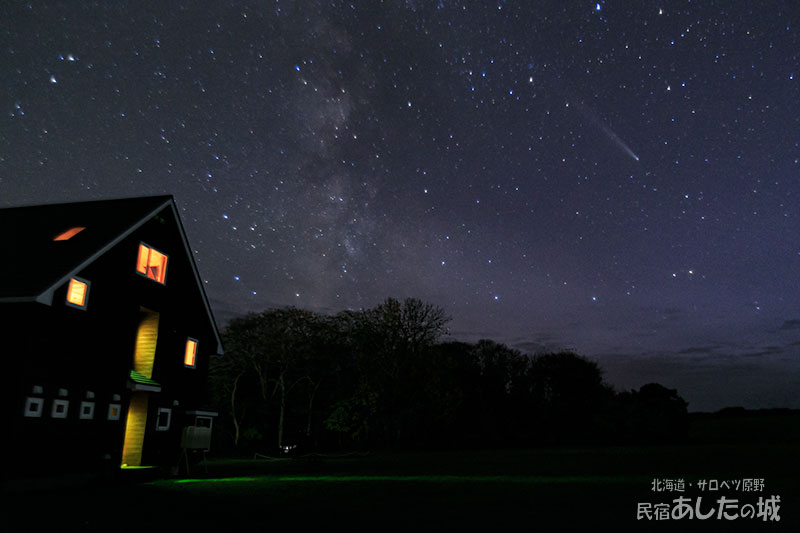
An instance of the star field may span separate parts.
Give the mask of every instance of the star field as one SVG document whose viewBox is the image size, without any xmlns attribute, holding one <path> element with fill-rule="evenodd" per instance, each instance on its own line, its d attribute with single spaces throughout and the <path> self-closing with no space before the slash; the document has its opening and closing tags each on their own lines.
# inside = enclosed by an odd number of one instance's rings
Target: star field
<svg viewBox="0 0 800 533">
<path fill-rule="evenodd" d="M 487 337 L 524 349 L 571 348 L 600 361 L 610 382 L 624 389 L 655 381 L 677 388 L 695 410 L 742 404 L 749 407 L 800 407 L 795 381 L 800 371 L 800 312 L 798 308 L 800 260 L 800 9 L 791 1 L 760 8 L 742 3 L 660 2 L 309 2 L 173 2 L 145 7 L 103 3 L 16 3 L 0 6 L 0 206 L 173 193 L 218 319 L 268 307 L 289 305 L 329 312 L 373 306 L 385 298 L 414 296 L 441 306 L 453 317 L 452 336 L 468 340 Z"/>
</svg>

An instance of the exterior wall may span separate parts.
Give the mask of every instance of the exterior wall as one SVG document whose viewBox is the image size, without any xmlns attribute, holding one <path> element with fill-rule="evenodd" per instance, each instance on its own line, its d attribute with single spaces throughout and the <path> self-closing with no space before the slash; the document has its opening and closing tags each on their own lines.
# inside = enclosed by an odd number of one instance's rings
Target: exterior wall
<svg viewBox="0 0 800 533">
<path fill-rule="evenodd" d="M 217 350 L 216 340 L 171 210 L 167 208 L 109 251 L 76 275 L 91 282 L 86 310 L 65 305 L 67 283 L 55 292 L 52 306 L 35 303 L 0 304 L 0 355 L 6 363 L 7 377 L 13 383 L 4 390 L 5 419 L 11 421 L 12 457 L 19 457 L 9 471 L 11 476 L 34 475 L 50 471 L 67 472 L 119 467 L 121 460 L 127 411 L 133 391 L 128 388 L 128 377 L 133 364 L 136 335 L 143 307 L 159 313 L 158 337 L 152 379 L 161 385 L 161 392 L 148 392 L 147 413 L 142 464 L 176 464 L 179 453 L 182 412 L 204 406 L 209 356 Z M 140 241 L 168 255 L 166 284 L 162 285 L 137 273 L 135 267 Z M 185 344 L 188 337 L 199 340 L 195 368 L 186 368 L 183 363 Z M 27 398 L 32 396 L 44 398 L 42 417 L 23 417 Z M 171 409 L 171 424 L 167 431 L 156 431 L 159 409 Z M 51 411 L 56 400 L 68 400 L 69 404 L 65 418 L 53 418 Z M 94 402 L 93 419 L 80 419 L 81 402 Z M 122 409 L 118 420 L 107 420 L 110 404 L 120 404 Z M 43 388 L 43 394 L 33 394 L 34 385 Z M 65 389 L 68 395 L 59 398 L 59 389 Z"/>
<path fill-rule="evenodd" d="M 19 459 L 11 463 L 11 472 L 16 474 L 45 473 L 55 468 L 60 471 L 80 471 L 84 467 L 101 467 L 120 451 L 119 435 L 124 423 L 124 410 L 127 391 L 124 369 L 125 363 L 103 355 L 119 352 L 120 348 L 108 349 L 109 343 L 120 347 L 131 333 L 125 326 L 130 323 L 130 317 L 116 321 L 102 321 L 94 315 L 59 305 L 50 308 L 39 304 L 4 306 L 2 314 L 5 340 L 3 358 L 8 361 L 14 382 L 13 393 L 3 402 L 11 425 L 11 456 Z M 23 417 L 26 401 L 30 396 L 44 399 L 42 417 Z M 69 401 L 65 418 L 53 418 L 51 409 L 57 400 Z M 80 419 L 79 410 L 82 401 L 95 402 L 92 420 Z M 110 404 L 118 404 L 123 409 L 118 420 L 107 420 Z M 41 387 L 43 392 L 34 394 L 33 386 Z M 62 398 L 58 391 L 63 389 L 67 393 Z M 95 398 L 87 398 L 90 392 Z"/>
</svg>

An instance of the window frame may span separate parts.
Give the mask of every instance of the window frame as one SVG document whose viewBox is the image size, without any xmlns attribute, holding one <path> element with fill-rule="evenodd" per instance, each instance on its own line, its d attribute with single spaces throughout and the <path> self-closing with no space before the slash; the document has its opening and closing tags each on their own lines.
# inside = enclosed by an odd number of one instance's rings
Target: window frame
<svg viewBox="0 0 800 533">
<path fill-rule="evenodd" d="M 68 415 L 69 409 L 69 400 L 59 398 L 53 400 L 51 410 L 51 418 L 56 419 L 66 419 Z M 63 406 L 63 411 L 59 412 L 58 409 L 59 406 Z"/>
<path fill-rule="evenodd" d="M 199 345 L 199 340 L 188 336 L 186 342 L 184 346 L 184 359 L 183 363 L 185 368 L 195 369 L 197 362 L 197 353 Z M 187 364 L 187 354 L 188 348 L 190 343 L 193 343 L 194 349 L 192 356 L 192 365 Z"/>
<path fill-rule="evenodd" d="M 155 431 L 168 431 L 171 426 L 171 408 L 159 407 L 157 411 L 155 422 Z M 167 418 L 165 425 L 161 424 L 161 415 L 165 413 Z"/>
<path fill-rule="evenodd" d="M 27 397 L 25 407 L 24 413 L 24 417 L 31 418 L 41 418 L 43 414 L 44 410 L 44 399 L 39 397 Z"/>
<path fill-rule="evenodd" d="M 84 420 L 90 420 L 94 419 L 95 407 L 95 402 L 91 401 L 82 401 L 80 405 L 79 412 L 79 419 Z M 84 413 L 85 408 L 89 409 L 88 413 Z"/>
<path fill-rule="evenodd" d="M 166 285 L 168 267 L 170 260 L 170 256 L 158 249 L 140 240 L 137 249 L 137 254 L 135 270 L 138 275 L 156 282 L 162 285 Z M 149 267 L 150 256 L 152 251 L 156 251 L 158 254 L 162 255 L 165 259 L 162 277 L 163 281 L 149 276 L 147 270 Z M 139 269 L 139 259 L 141 255 L 141 251 L 144 246 L 148 251 L 145 272 L 141 272 Z"/>
<path fill-rule="evenodd" d="M 108 407 L 107 416 L 107 420 L 112 421 L 116 421 L 120 420 L 121 416 L 121 403 L 110 403 Z M 112 410 L 116 409 L 116 415 L 112 414 Z"/>
<path fill-rule="evenodd" d="M 67 286 L 65 298 L 65 303 L 67 306 L 82 310 L 87 310 L 91 283 L 89 280 L 76 276 L 72 276 Z M 78 304 L 69 300 L 73 282 L 79 283 L 85 285 L 85 290 L 83 296 L 83 304 Z"/>
</svg>

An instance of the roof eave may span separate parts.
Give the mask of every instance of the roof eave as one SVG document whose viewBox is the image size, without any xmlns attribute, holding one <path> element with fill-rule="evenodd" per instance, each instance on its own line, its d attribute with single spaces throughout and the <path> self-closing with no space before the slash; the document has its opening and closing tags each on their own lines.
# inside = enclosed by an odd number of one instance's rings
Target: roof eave
<svg viewBox="0 0 800 533">
<path fill-rule="evenodd" d="M 217 354 L 222 355 L 223 349 L 221 338 L 213 313 L 203 287 L 192 251 L 189 246 L 185 231 L 172 195 L 163 197 L 163 201 L 141 218 L 69 271 L 38 294 L 26 296 L 0 298 L 0 303 L 36 302 L 51 306 L 54 298 L 54 294 L 57 289 L 108 251 L 134 232 L 164 209 L 169 206 L 178 226 L 179 234 L 193 274 L 217 344 L 216 349 Z"/>
<path fill-rule="evenodd" d="M 173 204 L 172 197 L 165 197 L 164 201 L 109 242 L 48 287 L 35 297 L 35 301 L 48 305 L 52 305 L 53 297 L 54 292 L 63 284 L 92 263 L 151 219 L 168 205 Z"/>
<path fill-rule="evenodd" d="M 200 292 L 203 304 L 207 314 L 217 344 L 216 353 L 220 355 L 224 353 L 220 334 L 215 319 L 202 283 L 196 263 L 194 259 L 194 255 L 188 243 L 185 230 L 178 212 L 177 207 L 174 201 L 170 201 L 170 205 L 174 216 L 179 228 L 179 233 L 185 249 L 186 254 L 189 259 L 189 263 L 196 281 L 198 289 Z"/>
</svg>

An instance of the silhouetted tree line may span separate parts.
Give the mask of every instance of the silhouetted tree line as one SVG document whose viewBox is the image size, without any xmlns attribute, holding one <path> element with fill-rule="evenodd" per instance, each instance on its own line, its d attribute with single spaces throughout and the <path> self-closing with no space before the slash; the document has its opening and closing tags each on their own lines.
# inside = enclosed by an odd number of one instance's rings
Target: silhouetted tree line
<svg viewBox="0 0 800 533">
<path fill-rule="evenodd" d="M 214 357 L 211 368 L 211 385 L 226 441 L 219 444 L 230 450 L 267 452 L 295 445 L 308 449 L 371 447 L 433 448 L 444 447 L 530 446 L 569 443 L 673 442 L 684 438 L 687 428 L 687 403 L 674 391 L 657 384 L 644 385 L 639 391 L 617 393 L 602 380 L 602 371 L 595 362 L 569 352 L 529 355 L 487 339 L 475 343 L 441 342 L 449 319 L 441 308 L 413 299 L 388 299 L 375 308 L 329 316 L 292 308 L 271 310 L 232 320 L 223 334 L 226 355 Z"/>
</svg>

